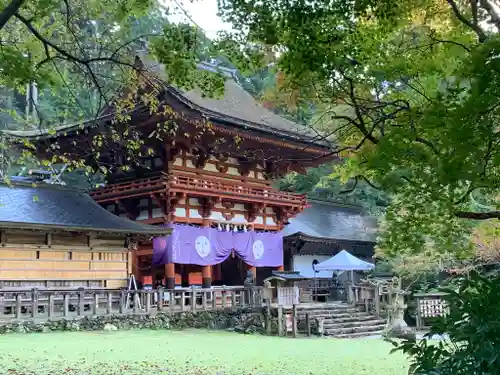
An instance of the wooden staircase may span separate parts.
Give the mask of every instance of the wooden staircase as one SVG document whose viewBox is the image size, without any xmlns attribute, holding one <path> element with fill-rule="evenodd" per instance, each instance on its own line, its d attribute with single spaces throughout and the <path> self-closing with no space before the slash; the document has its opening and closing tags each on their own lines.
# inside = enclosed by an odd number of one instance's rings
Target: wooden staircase
<svg viewBox="0 0 500 375">
<path fill-rule="evenodd" d="M 316 318 L 323 319 L 323 335 L 338 338 L 350 338 L 365 337 L 377 335 L 381 335 L 386 326 L 386 321 L 372 314 L 363 311 L 362 308 L 354 307 L 347 304 L 319 304 L 303 305 L 297 310 L 298 326 L 299 333 L 306 333 L 306 316 L 308 314 L 313 334 L 318 331 L 317 322 Z"/>
</svg>

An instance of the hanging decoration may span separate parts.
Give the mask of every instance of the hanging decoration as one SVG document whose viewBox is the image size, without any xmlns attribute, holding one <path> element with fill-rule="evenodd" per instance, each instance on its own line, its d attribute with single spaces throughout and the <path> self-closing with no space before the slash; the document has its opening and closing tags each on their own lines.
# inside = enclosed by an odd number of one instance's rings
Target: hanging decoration
<svg viewBox="0 0 500 375">
<path fill-rule="evenodd" d="M 220 264 L 234 252 L 248 265 L 258 267 L 280 267 L 283 263 L 283 236 L 281 232 L 272 232 L 238 231 L 236 224 L 231 232 L 228 224 L 225 231 L 219 231 L 215 228 L 203 227 L 195 227 L 186 225 L 174 224 L 170 226 L 173 230 L 170 236 L 153 238 L 153 265 L 160 265 L 171 263 L 201 265 L 199 266 Z"/>
</svg>

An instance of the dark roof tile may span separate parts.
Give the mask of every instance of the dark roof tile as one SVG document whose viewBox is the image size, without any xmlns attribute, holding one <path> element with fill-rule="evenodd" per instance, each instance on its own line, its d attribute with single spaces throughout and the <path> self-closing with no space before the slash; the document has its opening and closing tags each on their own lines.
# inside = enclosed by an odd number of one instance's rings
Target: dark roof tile
<svg viewBox="0 0 500 375">
<path fill-rule="evenodd" d="M 12 186 L 0 185 L 0 228 L 10 228 L 44 230 L 49 229 L 61 229 L 66 230 L 134 234 L 153 236 L 165 235 L 169 232 L 164 228 L 144 224 L 114 215 L 100 206 L 86 193 L 80 190 L 71 189 L 56 185 L 49 185 L 41 184 L 36 186 L 20 184 L 16 184 Z"/>
<path fill-rule="evenodd" d="M 283 236 L 289 236 L 300 233 L 307 236 L 318 238 L 374 242 L 376 238 L 376 222 L 371 218 L 363 215 L 360 208 L 340 206 L 333 203 L 316 201 L 310 201 L 310 206 L 290 221 L 283 231 Z"/>
</svg>

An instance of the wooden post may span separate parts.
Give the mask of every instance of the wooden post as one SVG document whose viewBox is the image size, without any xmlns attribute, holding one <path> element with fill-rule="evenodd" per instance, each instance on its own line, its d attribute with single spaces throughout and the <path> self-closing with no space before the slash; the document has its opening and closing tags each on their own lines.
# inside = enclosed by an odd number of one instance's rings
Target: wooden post
<svg viewBox="0 0 500 375">
<path fill-rule="evenodd" d="M 125 306 L 127 298 L 126 297 L 126 293 L 128 293 L 124 290 L 121 290 L 120 292 L 119 311 L 120 314 L 123 314 L 127 311 L 128 307 L 129 306 Z"/>
<path fill-rule="evenodd" d="M 54 299 L 55 295 L 53 293 L 49 292 L 48 299 L 48 317 L 50 320 L 53 316 L 54 312 Z"/>
<path fill-rule="evenodd" d="M 351 283 L 347 283 L 348 293 L 348 303 L 353 304 L 355 303 L 355 300 L 353 287 Z"/>
<path fill-rule="evenodd" d="M 138 314 L 140 311 L 139 307 L 140 305 L 140 298 L 138 293 L 137 290 L 134 294 L 133 303 L 133 310 L 134 314 Z"/>
<path fill-rule="evenodd" d="M 232 290 L 231 293 L 231 308 L 234 309 L 236 308 L 236 294 L 235 290 Z"/>
<path fill-rule="evenodd" d="M 216 295 L 217 297 L 217 293 L 216 291 L 212 289 L 211 295 L 212 301 L 212 309 L 215 310 L 216 310 L 217 306 L 217 300 Z"/>
<path fill-rule="evenodd" d="M 98 309 L 99 307 L 99 296 L 98 292 L 95 292 L 94 297 L 93 311 L 93 315 L 98 315 L 99 313 Z"/>
<path fill-rule="evenodd" d="M 297 336 L 297 309 L 295 303 L 292 307 L 292 334 L 295 339 Z"/>
<path fill-rule="evenodd" d="M 152 293 L 146 292 L 145 295 L 145 300 L 146 298 L 145 305 L 145 309 L 146 313 L 150 313 L 151 307 L 151 299 Z"/>
<path fill-rule="evenodd" d="M 309 313 L 306 313 L 305 318 L 306 330 L 306 334 L 309 338 L 311 335 L 311 326 L 310 317 Z"/>
<path fill-rule="evenodd" d="M 112 296 L 111 292 L 107 292 L 107 300 L 106 311 L 107 315 L 111 315 L 112 313 Z"/>
<path fill-rule="evenodd" d="M 185 291 L 183 291 L 185 290 L 181 291 L 181 298 L 180 303 L 181 307 L 181 311 L 184 311 L 185 309 Z"/>
<path fill-rule="evenodd" d="M 416 309 L 416 327 L 417 331 L 421 330 L 423 325 L 422 319 L 421 308 L 421 301 L 419 297 L 417 297 L 416 300 L 417 304 Z"/>
<path fill-rule="evenodd" d="M 221 299 L 222 305 L 222 309 L 225 309 L 226 305 L 226 290 L 222 290 L 221 293 Z"/>
<path fill-rule="evenodd" d="M 84 314 L 84 290 L 83 288 L 79 288 L 78 296 L 77 313 L 78 316 L 83 316 Z"/>
<path fill-rule="evenodd" d="M 374 296 L 374 302 L 375 312 L 378 318 L 379 317 L 380 317 L 381 312 L 380 309 L 380 288 L 377 284 L 375 287 Z"/>
<path fill-rule="evenodd" d="M 271 309 L 270 300 L 267 300 L 266 302 L 265 317 L 266 332 L 269 337 L 272 333 L 272 324 Z"/>
<path fill-rule="evenodd" d="M 16 312 L 15 310 L 16 319 L 21 319 L 22 315 L 22 297 L 21 293 L 17 293 L 19 294 L 16 294 Z"/>
<path fill-rule="evenodd" d="M 38 290 L 35 288 L 31 290 L 32 294 L 31 297 L 32 301 L 32 310 L 31 314 L 32 318 L 36 318 L 38 314 Z"/>
<path fill-rule="evenodd" d="M 169 307 L 171 312 L 173 312 L 175 310 L 176 300 L 176 295 L 174 290 L 171 290 L 167 293 L 169 293 Z"/>
<path fill-rule="evenodd" d="M 157 298 L 157 310 L 158 312 L 163 311 L 164 293 L 164 289 L 160 287 L 157 290 L 158 297 Z M 172 304 L 172 300 L 170 300 L 170 304 Z"/>
<path fill-rule="evenodd" d="M 202 288 L 206 289 L 211 287 L 212 281 L 212 266 L 206 265 L 208 266 L 202 266 Z"/>
<path fill-rule="evenodd" d="M 202 293 L 202 307 L 205 312 L 207 309 L 207 300 L 210 292 L 203 290 Z"/>
<path fill-rule="evenodd" d="M 283 336 L 283 307 L 284 306 L 280 305 L 278 307 L 278 335 L 279 337 Z"/>
<path fill-rule="evenodd" d="M 194 312 L 196 309 L 196 296 L 197 294 L 195 289 L 193 287 L 191 290 L 191 310 Z"/>
<path fill-rule="evenodd" d="M 65 293 L 63 296 L 63 315 L 64 317 L 68 317 L 69 315 L 69 294 Z"/>
<path fill-rule="evenodd" d="M 166 289 L 171 290 L 175 289 L 175 264 L 173 263 L 169 263 L 165 265 Z"/>
</svg>

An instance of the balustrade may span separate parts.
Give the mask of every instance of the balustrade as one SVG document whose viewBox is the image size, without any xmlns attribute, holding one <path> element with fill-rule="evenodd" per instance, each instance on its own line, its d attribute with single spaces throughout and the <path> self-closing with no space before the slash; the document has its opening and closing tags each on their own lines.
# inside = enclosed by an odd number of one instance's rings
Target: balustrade
<svg viewBox="0 0 500 375">
<path fill-rule="evenodd" d="M 68 290 L 0 290 L 0 320 L 15 320 L 71 318 L 86 316 L 97 316 L 117 314 L 154 314 L 158 312 L 166 312 L 175 313 L 189 311 L 194 312 L 212 310 L 262 307 L 262 288 L 258 287 L 247 288 L 241 287 L 234 287 L 218 288 L 214 287 L 209 289 L 195 288 L 183 288 L 171 290 L 164 289 L 131 291 L 121 290 L 88 289 Z"/>
<path fill-rule="evenodd" d="M 306 206 L 306 199 L 304 195 L 300 194 L 279 191 L 270 187 L 248 184 L 235 180 L 214 179 L 209 176 L 184 174 L 180 172 L 175 172 L 169 176 L 163 174 L 149 178 L 128 182 L 109 185 L 105 187 L 94 190 L 91 195 L 97 202 L 102 203 L 112 201 L 118 197 L 131 197 L 154 193 L 179 192 L 202 196 L 214 196 L 218 195 L 243 201 L 271 202 L 279 205 Z"/>
</svg>

